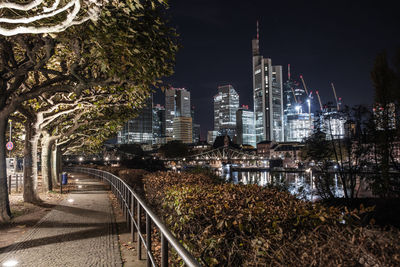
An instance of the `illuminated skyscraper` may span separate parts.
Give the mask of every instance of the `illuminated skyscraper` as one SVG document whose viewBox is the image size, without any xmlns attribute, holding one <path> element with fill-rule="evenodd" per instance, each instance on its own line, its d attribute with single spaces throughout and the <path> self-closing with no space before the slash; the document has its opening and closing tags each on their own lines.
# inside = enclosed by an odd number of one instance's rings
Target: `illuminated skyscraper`
<svg viewBox="0 0 400 267">
<path fill-rule="evenodd" d="M 232 85 L 218 86 L 218 93 L 214 97 L 214 131 L 218 131 L 221 136 L 227 134 L 233 139 L 235 135 L 236 129 L 236 112 L 239 107 L 239 96 L 235 90 Z"/>
<path fill-rule="evenodd" d="M 285 115 L 285 142 L 304 142 L 306 138 L 310 136 L 313 128 L 314 114 L 311 113 L 311 121 L 310 118 L 310 114 L 306 113 L 302 113 L 290 113 Z"/>
<path fill-rule="evenodd" d="M 237 144 L 246 145 L 252 145 L 250 146 L 256 147 L 255 127 L 254 126 L 254 112 L 248 110 L 248 106 L 241 106 L 243 107 L 239 108 L 236 114 L 237 136 Z"/>
<path fill-rule="evenodd" d="M 191 117 L 190 93 L 184 88 L 170 88 L 165 91 L 165 117 L 166 137 L 167 141 L 173 140 L 174 131 L 174 127 L 173 123 L 175 117 Z"/>
<path fill-rule="evenodd" d="M 200 140 L 200 124 L 198 124 L 192 123 L 193 133 L 193 143 L 198 143 Z"/>
<path fill-rule="evenodd" d="M 256 143 L 265 140 L 279 142 L 284 140 L 283 129 L 283 105 L 282 72 L 282 66 L 272 66 L 272 62 L 270 58 L 264 58 L 259 51 L 259 45 L 258 22 L 257 25 L 257 39 L 252 39 L 253 69 L 253 85 L 254 107 Z"/>
<path fill-rule="evenodd" d="M 307 99 L 307 95 L 304 89 L 299 88 L 299 83 L 290 78 L 290 65 L 288 65 L 288 79 L 284 85 L 284 138 L 285 142 L 302 142 L 312 134 L 314 117 L 313 113 L 303 113 L 303 108 L 305 111 L 308 104 Z"/>
<path fill-rule="evenodd" d="M 173 130 L 173 140 L 178 140 L 188 144 L 193 142 L 192 131 L 192 118 L 190 117 L 185 117 L 179 116 L 181 117 L 175 117 L 173 120 L 174 125 Z"/>
<path fill-rule="evenodd" d="M 164 144 L 165 142 L 165 108 L 159 104 L 153 106 L 153 135 L 154 141 L 153 139 L 153 144 Z"/>
<path fill-rule="evenodd" d="M 326 138 L 327 140 L 338 139 L 343 139 L 345 136 L 345 124 L 347 120 L 347 118 L 340 112 L 338 112 L 336 108 L 326 108 L 322 114 L 320 120 L 321 130 L 326 134 Z"/>
<path fill-rule="evenodd" d="M 152 99 L 151 95 L 147 100 L 145 106 L 139 113 L 138 116 L 128 121 L 124 126 L 122 130 L 118 133 L 117 142 L 119 144 L 130 144 L 134 143 L 141 144 L 146 144 L 151 145 L 153 141 L 153 120 Z"/>
</svg>

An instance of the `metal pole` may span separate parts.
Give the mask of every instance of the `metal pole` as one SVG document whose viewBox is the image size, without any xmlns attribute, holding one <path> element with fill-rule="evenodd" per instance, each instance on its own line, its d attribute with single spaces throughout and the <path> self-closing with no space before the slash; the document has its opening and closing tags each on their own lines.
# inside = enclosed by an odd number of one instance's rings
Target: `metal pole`
<svg viewBox="0 0 400 267">
<path fill-rule="evenodd" d="M 127 212 L 126 215 L 127 228 L 129 228 L 130 224 L 130 218 L 131 220 L 130 213 L 130 209 L 131 205 L 130 204 L 131 198 L 129 194 L 130 193 L 128 189 L 126 189 L 126 204 L 125 202 Z"/>
<path fill-rule="evenodd" d="M 132 193 L 131 198 L 131 209 L 132 213 L 131 220 L 131 234 L 132 242 L 136 241 L 135 240 L 135 235 L 136 229 L 135 231 L 134 217 L 135 219 L 134 215 L 135 205 L 134 196 Z"/>
<path fill-rule="evenodd" d="M 161 267 L 167 267 L 168 265 L 168 244 L 167 240 L 163 234 L 161 232 Z"/>
<path fill-rule="evenodd" d="M 18 179 L 19 179 L 19 175 L 17 174 L 15 175 L 16 181 L 16 191 L 18 194 L 19 190 L 18 191 L 19 187 L 18 189 L 19 186 Z"/>
<path fill-rule="evenodd" d="M 151 254 L 151 221 L 150 217 L 147 212 L 146 215 L 146 236 L 147 256 L 147 267 L 151 267 L 151 262 L 149 254 Z"/>
<path fill-rule="evenodd" d="M 141 244 L 142 240 L 141 239 L 141 232 L 140 228 L 141 224 L 141 210 L 139 201 L 137 201 L 137 214 L 138 236 L 137 246 L 138 256 L 138 260 L 140 260 L 142 259 L 141 254 L 142 249 Z"/>
</svg>

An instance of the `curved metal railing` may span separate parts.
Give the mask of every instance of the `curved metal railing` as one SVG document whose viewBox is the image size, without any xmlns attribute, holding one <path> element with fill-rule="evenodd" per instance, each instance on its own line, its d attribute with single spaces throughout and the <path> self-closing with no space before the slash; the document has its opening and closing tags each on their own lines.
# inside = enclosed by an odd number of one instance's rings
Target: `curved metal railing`
<svg viewBox="0 0 400 267">
<path fill-rule="evenodd" d="M 161 235 L 161 266 L 164 267 L 168 266 L 168 257 L 169 245 L 173 248 L 182 259 L 187 266 L 201 266 L 196 260 L 179 242 L 161 221 L 130 186 L 121 179 L 113 174 L 108 172 L 96 169 L 76 167 L 69 167 L 65 170 L 69 171 L 87 174 L 99 178 L 104 181 L 109 183 L 112 192 L 116 196 L 125 216 L 127 223 L 131 230 L 131 235 L 132 241 L 135 241 L 135 233 L 137 237 L 137 248 L 138 260 L 142 260 L 142 244 L 145 249 L 147 256 L 147 266 L 157 266 L 151 248 L 152 223 L 158 228 Z M 145 238 L 140 228 L 142 219 L 142 211 L 144 211 L 146 225 Z"/>
</svg>

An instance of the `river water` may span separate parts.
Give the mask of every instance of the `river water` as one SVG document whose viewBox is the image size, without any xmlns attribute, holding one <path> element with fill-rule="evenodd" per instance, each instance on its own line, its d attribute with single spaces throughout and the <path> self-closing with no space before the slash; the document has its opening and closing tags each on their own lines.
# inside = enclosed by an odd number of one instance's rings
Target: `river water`
<svg viewBox="0 0 400 267">
<path fill-rule="evenodd" d="M 269 172 L 271 171 L 233 171 L 231 176 L 228 168 L 223 168 L 220 172 L 221 177 L 235 184 L 241 183 L 242 184 L 256 184 L 262 186 L 272 185 L 284 188 L 294 195 L 304 200 L 314 201 L 319 199 L 315 184 L 316 176 L 317 174 L 312 174 L 312 172 L 301 172 L 279 171 Z M 343 190 L 338 178 L 337 174 L 331 174 L 332 182 L 331 189 L 337 197 L 343 197 Z"/>
</svg>

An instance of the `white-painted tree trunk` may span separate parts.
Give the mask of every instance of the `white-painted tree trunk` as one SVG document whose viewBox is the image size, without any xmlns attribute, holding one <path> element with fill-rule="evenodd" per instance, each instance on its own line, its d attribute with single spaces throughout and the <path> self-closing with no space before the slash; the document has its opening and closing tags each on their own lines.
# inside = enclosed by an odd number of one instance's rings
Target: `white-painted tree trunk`
<svg viewBox="0 0 400 267">
<path fill-rule="evenodd" d="M 50 135 L 45 131 L 42 132 L 41 145 L 41 168 L 42 184 L 42 188 L 43 192 L 47 192 L 52 190 L 53 186 L 52 185 L 51 174 L 50 169 L 51 171 L 51 164 L 50 159 L 51 155 L 50 146 Z"/>
<path fill-rule="evenodd" d="M 61 167 L 60 162 L 61 164 L 60 157 L 60 151 L 59 147 L 55 144 L 53 144 L 51 154 L 52 152 L 51 159 L 51 172 L 53 187 L 54 187 L 58 186 L 60 182 L 59 179 L 59 175 Z"/>
<path fill-rule="evenodd" d="M 8 195 L 7 179 L 6 168 L 6 153 L 5 142 L 6 138 L 5 135 L 7 124 L 8 118 L 0 118 L 0 222 L 5 222 L 11 220 L 11 214 Z"/>
<path fill-rule="evenodd" d="M 34 140 L 35 136 L 34 128 L 33 128 L 31 123 L 27 122 L 25 125 L 25 133 L 26 131 L 24 154 L 24 190 L 23 197 L 25 202 L 33 203 L 39 201 L 40 199 L 37 193 L 37 141 Z"/>
</svg>

